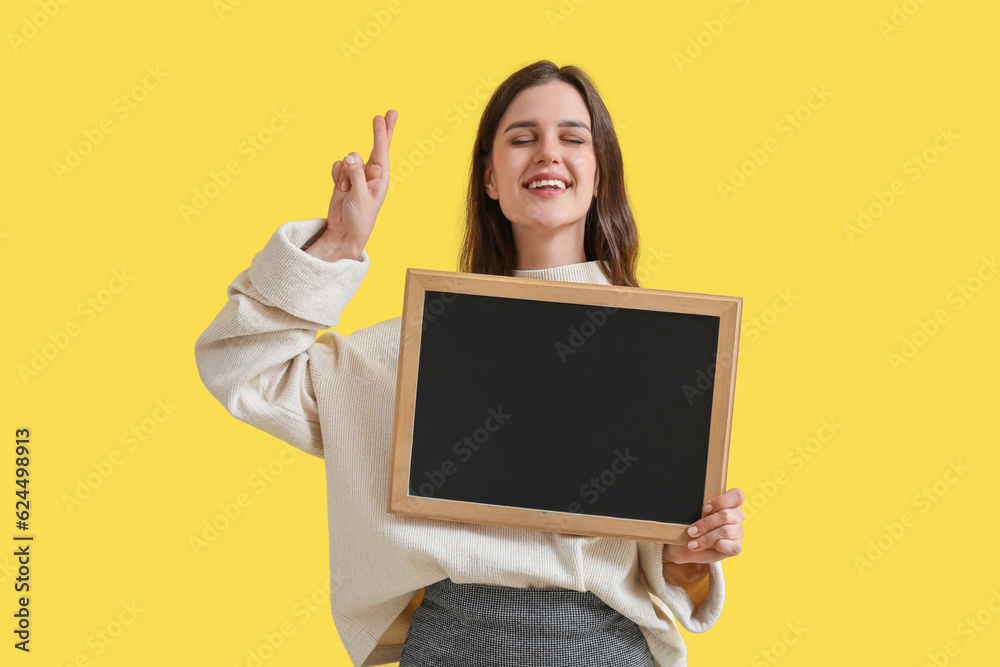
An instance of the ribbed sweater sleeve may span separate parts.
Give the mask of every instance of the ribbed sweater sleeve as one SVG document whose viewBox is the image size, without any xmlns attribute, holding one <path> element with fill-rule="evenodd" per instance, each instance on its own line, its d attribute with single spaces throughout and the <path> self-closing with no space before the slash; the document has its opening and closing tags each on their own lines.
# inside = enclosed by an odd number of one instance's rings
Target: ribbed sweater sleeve
<svg viewBox="0 0 1000 667">
<path fill-rule="evenodd" d="M 365 250 L 360 259 L 341 259 L 329 262 L 306 253 L 301 247 L 327 224 L 325 218 L 286 222 L 275 231 L 262 250 L 255 255 L 249 267 L 237 275 L 227 289 L 228 301 L 195 343 L 195 356 L 199 374 L 207 389 L 233 417 L 252 425 L 308 453 L 323 458 L 323 447 L 312 372 L 321 356 L 325 372 L 336 365 L 345 337 L 333 331 L 316 341 L 317 331 L 338 325 L 342 311 L 358 289 L 371 263 Z"/>
<path fill-rule="evenodd" d="M 665 580 L 662 565 L 663 542 L 638 541 L 641 566 L 655 596 L 669 607 L 676 618 L 687 631 L 694 633 L 703 633 L 710 629 L 718 620 L 722 613 L 725 597 L 725 582 L 721 562 L 709 563 L 709 589 L 704 601 L 696 608 L 690 596 L 683 586 L 669 583 Z"/>
</svg>

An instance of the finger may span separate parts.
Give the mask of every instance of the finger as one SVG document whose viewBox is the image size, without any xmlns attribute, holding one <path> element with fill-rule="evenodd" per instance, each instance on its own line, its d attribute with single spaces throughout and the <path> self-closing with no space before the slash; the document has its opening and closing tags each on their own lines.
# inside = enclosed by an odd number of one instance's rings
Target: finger
<svg viewBox="0 0 1000 667">
<path fill-rule="evenodd" d="M 386 158 L 387 160 L 388 150 L 391 143 L 394 128 L 399 114 L 394 110 L 390 109 L 384 117 L 380 117 L 382 120 L 385 127 L 385 132 L 384 149 Z"/>
<path fill-rule="evenodd" d="M 365 173 L 367 181 L 372 181 L 376 180 L 382 176 L 383 170 L 382 166 L 376 163 L 372 162 L 365 167 Z"/>
<path fill-rule="evenodd" d="M 345 163 L 341 162 L 336 173 L 334 175 L 335 187 L 335 191 L 340 192 L 348 192 L 352 189 L 350 177 L 346 169 L 348 165 Z M 372 180 L 372 176 L 366 170 L 365 175 L 367 181 Z"/>
<path fill-rule="evenodd" d="M 335 176 L 336 190 L 340 192 L 348 192 L 352 189 L 351 184 L 351 180 L 349 170 L 350 164 L 346 162 L 346 156 L 344 161 L 339 161 L 339 170 Z M 352 152 L 347 155 L 350 156 L 357 156 L 357 152 Z"/>
<path fill-rule="evenodd" d="M 385 173 L 388 163 L 388 152 L 392 134 L 398 114 L 395 110 L 390 109 L 385 116 L 376 116 L 373 120 L 374 145 L 368 164 L 379 164 L 382 168 L 382 173 Z"/>
<path fill-rule="evenodd" d="M 734 556 L 740 553 L 742 549 L 742 545 L 740 540 L 730 539 L 721 539 L 714 545 L 714 550 L 726 557 Z"/>
<path fill-rule="evenodd" d="M 350 186 L 343 189 L 360 189 L 367 190 L 364 169 L 361 157 L 357 152 L 351 152 L 348 157 L 353 158 L 353 162 L 349 162 L 345 157 L 344 170 L 346 173 L 346 178 L 342 177 L 341 184 L 343 187 L 348 181 Z"/>
<path fill-rule="evenodd" d="M 387 129 L 387 143 L 386 147 L 387 151 L 391 143 L 391 142 L 395 125 L 398 118 L 398 112 L 393 109 L 389 109 L 385 117 Z"/>
<path fill-rule="evenodd" d="M 704 535 L 717 528 L 723 525 L 729 524 L 738 525 L 744 521 L 745 515 L 742 509 L 738 508 L 726 508 L 714 512 L 691 524 L 687 530 L 688 537 L 696 537 Z"/>
<path fill-rule="evenodd" d="M 369 181 L 377 180 L 382 174 L 382 168 L 378 158 L 380 141 L 379 137 L 385 130 L 385 124 L 382 116 L 376 116 L 373 120 L 373 147 L 365 166 L 366 179 Z"/>
<path fill-rule="evenodd" d="M 722 508 L 726 508 L 737 507 L 744 502 L 745 497 L 741 489 L 735 487 L 723 493 L 709 499 L 706 503 L 704 511 L 707 514 Z"/>
<path fill-rule="evenodd" d="M 341 181 L 346 179 L 346 175 L 343 168 L 345 163 L 341 160 L 337 160 L 333 165 L 331 172 L 332 179 L 334 183 L 334 188 L 335 192 L 341 192 L 345 190 L 341 186 Z M 345 181 L 349 184 L 349 181 Z"/>
<path fill-rule="evenodd" d="M 685 548 L 685 555 L 680 557 L 681 563 L 710 563 L 720 560 L 726 556 L 713 549 L 707 549 L 691 550 Z"/>
<path fill-rule="evenodd" d="M 378 163 L 378 159 L 380 147 L 380 133 L 385 135 L 385 124 L 382 116 L 377 115 L 373 119 L 373 147 L 365 166 L 367 173 L 369 167 Z"/>
<path fill-rule="evenodd" d="M 714 548 L 717 543 L 722 540 L 741 540 L 743 533 L 743 527 L 739 524 L 725 524 L 689 541 L 686 546 L 693 551 Z"/>
</svg>

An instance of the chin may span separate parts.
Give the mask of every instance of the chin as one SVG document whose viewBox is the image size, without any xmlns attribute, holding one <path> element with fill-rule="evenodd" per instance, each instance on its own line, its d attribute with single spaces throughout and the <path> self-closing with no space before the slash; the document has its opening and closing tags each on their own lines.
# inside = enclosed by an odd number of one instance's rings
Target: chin
<svg viewBox="0 0 1000 667">
<path fill-rule="evenodd" d="M 522 219 L 516 221 L 512 221 L 512 224 L 527 228 L 550 229 L 555 229 L 560 227 L 571 226 L 581 222 L 585 219 L 586 212 L 577 216 L 561 216 L 552 211 L 552 213 L 541 217 Z"/>
</svg>

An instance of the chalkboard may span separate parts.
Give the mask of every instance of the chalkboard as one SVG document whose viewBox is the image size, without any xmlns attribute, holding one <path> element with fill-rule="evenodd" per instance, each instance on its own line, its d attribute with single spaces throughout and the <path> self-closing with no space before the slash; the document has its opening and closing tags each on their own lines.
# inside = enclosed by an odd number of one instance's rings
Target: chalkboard
<svg viewBox="0 0 1000 667">
<path fill-rule="evenodd" d="M 409 269 L 406 274 L 387 510 L 391 513 L 576 534 L 686 543 L 686 526 L 702 517 L 703 501 L 724 491 L 732 417 L 742 298 L 514 277 Z"/>
</svg>

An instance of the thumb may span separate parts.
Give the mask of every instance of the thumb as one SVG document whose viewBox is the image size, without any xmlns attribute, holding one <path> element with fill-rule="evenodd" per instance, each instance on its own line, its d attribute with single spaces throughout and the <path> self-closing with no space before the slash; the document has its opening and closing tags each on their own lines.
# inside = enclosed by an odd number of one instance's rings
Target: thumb
<svg viewBox="0 0 1000 667">
<path fill-rule="evenodd" d="M 356 191 L 367 189 L 366 178 L 364 170 L 364 166 L 359 156 L 355 153 L 351 153 L 347 159 L 353 159 L 353 163 L 345 161 L 343 164 L 343 169 L 350 180 L 351 190 Z"/>
</svg>

